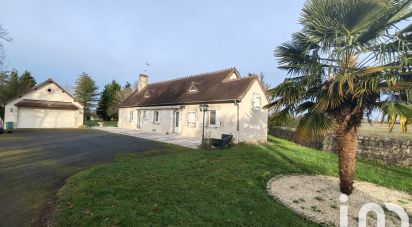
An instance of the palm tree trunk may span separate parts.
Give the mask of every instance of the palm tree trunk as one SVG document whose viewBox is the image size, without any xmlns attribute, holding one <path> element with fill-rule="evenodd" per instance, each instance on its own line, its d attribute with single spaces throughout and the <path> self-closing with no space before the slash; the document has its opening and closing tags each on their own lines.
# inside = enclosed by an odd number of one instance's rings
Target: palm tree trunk
<svg viewBox="0 0 412 227">
<path fill-rule="evenodd" d="M 336 147 L 339 159 L 339 167 L 340 187 L 340 191 L 345 194 L 350 195 L 354 189 L 353 185 L 353 181 L 355 170 L 356 162 L 357 140 L 357 133 L 354 127 L 350 129 L 343 129 L 339 128 L 336 132 Z"/>
</svg>

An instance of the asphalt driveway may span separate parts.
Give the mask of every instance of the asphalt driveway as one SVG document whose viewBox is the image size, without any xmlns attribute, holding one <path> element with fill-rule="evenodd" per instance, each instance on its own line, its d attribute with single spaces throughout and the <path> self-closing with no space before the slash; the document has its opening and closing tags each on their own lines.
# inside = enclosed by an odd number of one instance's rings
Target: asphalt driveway
<svg viewBox="0 0 412 227">
<path fill-rule="evenodd" d="M 13 133 L 0 135 L 0 226 L 37 226 L 44 223 L 43 217 L 45 217 L 54 203 L 58 190 L 64 183 L 67 178 L 75 173 L 93 165 L 113 160 L 117 155 L 132 152 L 140 152 L 148 149 L 161 148 L 161 144 L 156 142 L 107 132 L 89 129 L 53 129 L 51 130 L 20 130 Z"/>
</svg>

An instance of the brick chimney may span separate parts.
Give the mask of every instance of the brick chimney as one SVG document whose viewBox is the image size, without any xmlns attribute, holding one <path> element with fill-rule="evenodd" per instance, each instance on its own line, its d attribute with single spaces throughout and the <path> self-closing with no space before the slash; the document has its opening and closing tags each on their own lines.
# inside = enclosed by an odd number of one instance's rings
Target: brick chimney
<svg viewBox="0 0 412 227">
<path fill-rule="evenodd" d="M 148 84 L 148 76 L 144 74 L 140 74 L 138 78 L 138 82 L 137 87 L 138 91 L 140 91 L 144 89 Z"/>
</svg>

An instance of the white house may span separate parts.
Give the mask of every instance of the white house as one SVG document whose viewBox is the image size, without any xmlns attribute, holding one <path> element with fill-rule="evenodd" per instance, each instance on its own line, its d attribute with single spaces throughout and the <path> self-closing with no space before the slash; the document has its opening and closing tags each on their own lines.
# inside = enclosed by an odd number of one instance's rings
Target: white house
<svg viewBox="0 0 412 227">
<path fill-rule="evenodd" d="M 138 80 L 138 88 L 119 105 L 119 119 L 118 126 L 122 128 L 135 129 L 145 131 L 172 134 L 178 134 L 185 137 L 202 138 L 203 113 L 199 108 L 201 104 L 207 104 L 209 108 L 205 115 L 205 136 L 212 138 L 220 138 L 222 134 L 232 134 L 237 142 L 259 143 L 267 141 L 267 129 L 268 111 L 261 108 L 268 103 L 263 89 L 257 77 L 241 77 L 235 68 L 184 77 L 168 81 L 149 84 L 147 75 L 140 74 Z"/>
<path fill-rule="evenodd" d="M 12 122 L 14 128 L 77 128 L 83 125 L 83 106 L 75 100 L 75 98 L 59 85 L 51 79 L 49 79 L 44 82 L 35 86 L 28 92 L 8 102 L 5 106 L 5 112 L 4 127 L 6 128 L 8 122 Z"/>
</svg>

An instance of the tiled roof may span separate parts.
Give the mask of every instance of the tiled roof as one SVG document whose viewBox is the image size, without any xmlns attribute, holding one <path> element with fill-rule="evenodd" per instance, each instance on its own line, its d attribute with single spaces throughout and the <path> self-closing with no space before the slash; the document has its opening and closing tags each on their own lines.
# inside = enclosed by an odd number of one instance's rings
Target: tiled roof
<svg viewBox="0 0 412 227">
<path fill-rule="evenodd" d="M 157 106 L 204 103 L 219 102 L 227 102 L 240 101 L 249 88 L 257 78 L 255 77 L 248 77 L 230 80 L 227 79 L 234 73 L 239 74 L 235 68 L 232 68 L 224 70 L 184 77 L 172 80 L 149 84 L 142 91 L 135 91 L 120 104 L 119 107 L 134 107 Z M 187 92 L 192 85 L 196 85 L 198 91 Z"/>
<path fill-rule="evenodd" d="M 53 109 L 68 110 L 75 110 L 79 109 L 77 106 L 70 102 L 66 102 L 52 101 L 39 100 L 23 99 L 15 104 L 15 106 L 22 107 L 41 108 Z"/>
</svg>

